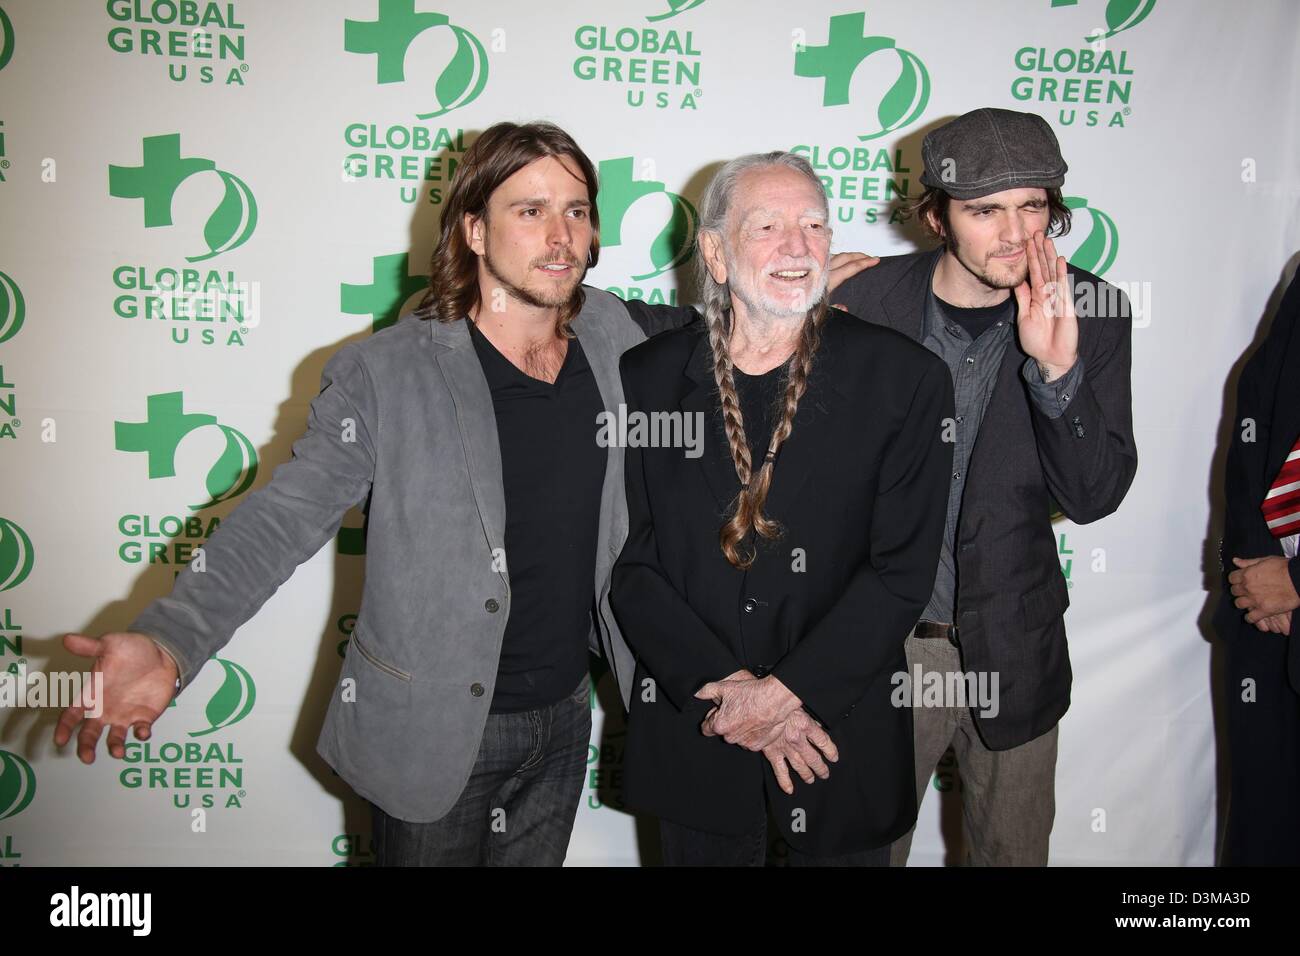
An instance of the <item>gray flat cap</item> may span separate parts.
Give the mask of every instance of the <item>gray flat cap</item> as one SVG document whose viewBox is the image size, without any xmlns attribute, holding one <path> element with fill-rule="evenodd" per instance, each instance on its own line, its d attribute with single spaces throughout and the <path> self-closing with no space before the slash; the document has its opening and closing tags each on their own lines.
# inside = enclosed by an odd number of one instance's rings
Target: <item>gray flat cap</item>
<svg viewBox="0 0 1300 956">
<path fill-rule="evenodd" d="M 1061 154 L 1057 139 L 1049 124 L 1039 114 L 994 108 L 982 108 L 967 113 L 927 134 L 922 143 L 923 172 L 920 177 L 921 184 L 941 189 L 957 199 L 968 200 L 1009 189 L 1027 187 L 1061 187 L 1068 167 Z"/>
</svg>

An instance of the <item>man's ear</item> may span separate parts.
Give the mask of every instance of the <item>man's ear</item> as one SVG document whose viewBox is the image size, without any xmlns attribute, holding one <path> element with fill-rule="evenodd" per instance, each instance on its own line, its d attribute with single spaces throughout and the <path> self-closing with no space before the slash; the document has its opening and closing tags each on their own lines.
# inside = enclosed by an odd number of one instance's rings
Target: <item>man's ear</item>
<svg viewBox="0 0 1300 956">
<path fill-rule="evenodd" d="M 463 215 L 462 225 L 466 245 L 477 255 L 483 255 L 485 247 L 484 240 L 486 225 L 483 217 L 475 217 L 467 213 Z"/>
<path fill-rule="evenodd" d="M 709 231 L 698 233 L 697 242 L 701 254 L 712 278 L 719 284 L 724 284 L 727 280 L 726 266 L 720 238 L 716 233 Z"/>
<path fill-rule="evenodd" d="M 933 208 L 926 210 L 926 216 L 927 224 L 935 235 L 946 241 L 947 237 L 945 233 L 941 219 Z"/>
</svg>

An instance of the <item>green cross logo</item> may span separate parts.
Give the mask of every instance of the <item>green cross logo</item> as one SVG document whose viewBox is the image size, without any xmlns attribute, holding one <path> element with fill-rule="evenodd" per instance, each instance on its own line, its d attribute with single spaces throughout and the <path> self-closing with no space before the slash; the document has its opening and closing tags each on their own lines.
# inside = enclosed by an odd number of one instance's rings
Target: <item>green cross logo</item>
<svg viewBox="0 0 1300 956">
<path fill-rule="evenodd" d="M 251 442 L 236 429 L 218 423 L 214 415 L 183 412 L 183 392 L 153 394 L 147 397 L 147 420 L 143 422 L 115 422 L 115 446 L 118 451 L 146 453 L 149 479 L 175 477 L 175 454 L 182 440 L 196 429 L 211 426 L 218 428 L 225 437 L 226 447 L 206 476 L 206 490 L 211 499 L 202 504 L 189 506 L 192 511 L 198 511 L 242 494 L 253 484 L 257 471 L 257 453 Z"/>
<path fill-rule="evenodd" d="M 203 234 L 209 250 L 201 255 L 185 257 L 188 262 L 204 261 L 241 245 L 251 236 L 257 222 L 257 208 L 255 200 L 247 185 L 233 174 L 217 168 L 214 161 L 197 157 L 181 158 L 179 134 L 144 137 L 142 146 L 143 160 L 139 167 L 109 165 L 109 189 L 111 197 L 143 200 L 145 228 L 173 226 L 171 206 L 176 189 L 190 176 L 210 172 L 220 177 L 225 189 L 224 196 L 206 223 Z"/>
<path fill-rule="evenodd" d="M 344 314 L 369 315 L 372 320 L 372 332 L 376 332 L 398 321 L 401 308 L 412 295 L 428 287 L 429 279 L 424 275 L 409 276 L 409 257 L 406 252 L 372 258 L 372 282 L 367 285 L 342 283 L 340 287 L 340 309 Z"/>
<path fill-rule="evenodd" d="M 633 177 L 633 157 L 601 161 L 598 172 L 599 188 L 597 204 L 601 225 L 600 239 L 602 248 L 622 245 L 622 225 L 625 214 L 642 197 L 652 194 L 664 194 L 671 202 L 671 212 L 668 222 L 650 244 L 649 256 L 654 268 L 651 272 L 631 277 L 636 281 L 653 279 L 675 268 L 687 259 L 693 251 L 698 215 L 692 204 L 680 195 L 667 191 L 664 183 L 650 180 L 638 180 Z"/>
<path fill-rule="evenodd" d="M 1105 12 L 1105 16 L 1108 32 L 1099 35 L 1095 33 L 1085 37 L 1089 41 L 1110 38 L 1141 23 L 1153 10 L 1156 0 L 1109 0 Z M 1051 0 L 1052 9 L 1077 5 L 1079 0 Z"/>
<path fill-rule="evenodd" d="M 650 22 L 656 22 L 669 19 L 679 14 L 695 8 L 701 5 L 705 0 L 669 0 L 669 5 L 670 9 L 666 12 L 655 15 L 647 15 L 646 19 Z"/>
<path fill-rule="evenodd" d="M 2 8 L 0 8 L 0 69 L 4 68 L 8 63 L 13 55 L 15 42 L 13 27 L 10 19 Z"/>
<path fill-rule="evenodd" d="M 22 756 L 0 749 L 0 821 L 14 816 L 26 808 L 33 800 L 36 790 L 36 779 L 31 766 Z"/>
<path fill-rule="evenodd" d="M 189 732 L 189 737 L 202 737 L 237 723 L 251 712 L 256 698 L 255 686 L 251 676 L 245 668 L 231 661 L 220 658 L 213 658 L 222 666 L 224 681 L 208 702 L 205 709 L 205 717 L 209 725 L 202 730 Z"/>
<path fill-rule="evenodd" d="M 8 590 L 18 586 L 27 578 L 34 564 L 34 552 L 31 540 L 24 530 L 10 519 L 0 517 L 0 591 Z"/>
<path fill-rule="evenodd" d="M 822 106 L 843 106 L 850 102 L 850 82 L 859 65 L 872 55 L 890 50 L 899 59 L 901 70 L 899 77 L 876 106 L 880 130 L 857 136 L 860 141 L 867 141 L 887 135 L 916 121 L 926 108 L 930 93 L 930 80 L 925 66 L 916 55 L 897 46 L 893 38 L 865 35 L 865 12 L 830 17 L 828 39 L 824 46 L 809 47 L 796 51 L 794 69 L 795 76 L 824 79 Z"/>
<path fill-rule="evenodd" d="M 455 52 L 435 83 L 434 94 L 438 105 L 433 111 L 415 114 L 423 120 L 439 117 L 470 102 L 480 94 L 487 82 L 488 66 L 486 51 L 478 39 L 468 31 L 451 23 L 446 15 L 432 12 L 415 12 L 413 0 L 379 0 L 377 20 L 372 21 L 344 20 L 344 50 L 351 53 L 376 56 L 377 83 L 382 84 L 404 82 L 406 53 L 412 41 L 427 29 L 446 27 L 452 31 L 457 41 Z"/>
<path fill-rule="evenodd" d="M 13 279 L 4 272 L 0 272 L 0 343 L 7 341 L 15 336 L 22 326 L 25 318 L 25 302 L 21 291 Z"/>
<path fill-rule="evenodd" d="M 1092 226 L 1089 234 L 1069 258 L 1071 264 L 1101 277 L 1111 266 L 1117 257 L 1119 240 L 1117 228 L 1112 218 L 1104 212 L 1088 205 L 1087 199 L 1077 197 L 1063 197 L 1064 206 L 1072 210 L 1086 209 L 1091 218 Z"/>
</svg>

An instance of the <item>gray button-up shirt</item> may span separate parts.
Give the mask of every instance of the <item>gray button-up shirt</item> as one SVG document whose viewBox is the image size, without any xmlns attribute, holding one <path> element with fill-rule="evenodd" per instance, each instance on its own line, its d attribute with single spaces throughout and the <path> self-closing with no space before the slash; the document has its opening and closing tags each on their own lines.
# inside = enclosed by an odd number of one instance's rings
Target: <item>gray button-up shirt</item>
<svg viewBox="0 0 1300 956">
<path fill-rule="evenodd" d="M 921 619 L 941 623 L 953 622 L 956 598 L 957 570 L 954 551 L 961 504 L 971 453 L 1007 348 L 1013 337 L 1016 308 L 1014 294 L 1009 301 L 1007 314 L 974 340 L 960 325 L 948 319 L 928 282 L 924 315 L 922 344 L 947 363 L 954 383 L 955 419 L 951 424 L 955 440 L 952 478 L 949 493 L 946 524 L 934 589 Z M 1083 376 L 1082 358 L 1068 372 L 1051 383 L 1044 383 L 1036 361 L 1028 358 L 1021 370 L 1033 402 L 1044 415 L 1053 419 L 1062 415 Z"/>
</svg>

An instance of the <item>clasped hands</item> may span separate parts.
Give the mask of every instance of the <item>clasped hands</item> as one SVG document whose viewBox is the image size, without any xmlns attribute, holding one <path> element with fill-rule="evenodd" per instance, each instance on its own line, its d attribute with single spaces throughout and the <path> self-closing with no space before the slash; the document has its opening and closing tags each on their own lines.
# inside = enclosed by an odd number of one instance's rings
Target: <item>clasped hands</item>
<svg viewBox="0 0 1300 956">
<path fill-rule="evenodd" d="M 1289 635 L 1292 611 L 1300 604 L 1300 597 L 1293 586 L 1289 571 L 1289 560 L 1279 555 L 1256 558 L 1232 558 L 1237 569 L 1229 573 L 1228 579 L 1235 606 L 1246 611 L 1245 620 L 1263 631 Z"/>
<path fill-rule="evenodd" d="M 704 736 L 720 736 L 728 743 L 764 754 L 773 768 L 778 784 L 785 793 L 792 794 L 794 788 L 790 773 L 790 767 L 807 783 L 830 776 L 827 762 L 838 761 L 838 750 L 822 725 L 808 714 L 799 698 L 774 676 L 759 678 L 745 668 L 719 681 L 710 682 L 699 689 L 694 697 L 715 702 L 700 726 Z"/>
</svg>

